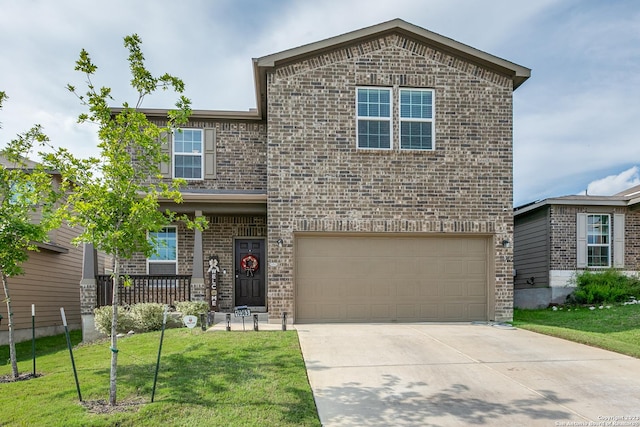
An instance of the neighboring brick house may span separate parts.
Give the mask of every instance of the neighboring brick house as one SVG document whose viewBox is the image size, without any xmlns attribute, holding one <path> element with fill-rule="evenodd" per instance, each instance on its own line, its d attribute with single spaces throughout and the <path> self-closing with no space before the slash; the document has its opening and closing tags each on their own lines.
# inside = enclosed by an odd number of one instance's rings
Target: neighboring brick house
<svg viewBox="0 0 640 427">
<path fill-rule="evenodd" d="M 214 298 L 214 310 L 228 312 L 243 304 L 268 313 L 270 321 L 278 321 L 284 312 L 292 322 L 356 322 L 512 320 L 512 92 L 530 76 L 530 70 L 400 20 L 395 20 L 253 60 L 258 109 L 246 112 L 194 111 L 187 126 L 174 134 L 166 146 L 173 163 L 162 165 L 163 173 L 189 179 L 183 191 L 185 203 L 171 208 L 209 218 L 210 228 L 202 232 L 188 232 L 179 224 L 166 229 L 161 237 L 170 249 L 154 259 L 135 258 L 123 266 L 128 273 L 171 272 L 191 275 L 196 297 Z M 214 294 L 210 296 L 209 258 L 216 256 L 219 265 Z M 163 125 L 167 110 L 144 110 L 149 118 Z"/>
<path fill-rule="evenodd" d="M 563 303 L 576 286 L 573 280 L 577 271 L 613 268 L 632 274 L 640 272 L 640 185 L 612 196 L 567 196 L 547 199 L 515 208 L 514 251 L 514 266 L 516 274 L 514 279 L 515 307 L 534 308 Z"/>
</svg>

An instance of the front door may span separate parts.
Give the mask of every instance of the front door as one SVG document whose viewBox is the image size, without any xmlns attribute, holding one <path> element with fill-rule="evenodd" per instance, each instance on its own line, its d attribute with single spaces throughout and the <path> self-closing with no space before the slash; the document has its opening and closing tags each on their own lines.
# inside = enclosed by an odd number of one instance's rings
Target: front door
<svg viewBox="0 0 640 427">
<path fill-rule="evenodd" d="M 250 306 L 265 306 L 265 274 L 266 268 L 265 243 L 263 239 L 237 239 L 235 242 L 235 306 L 245 305 Z"/>
</svg>

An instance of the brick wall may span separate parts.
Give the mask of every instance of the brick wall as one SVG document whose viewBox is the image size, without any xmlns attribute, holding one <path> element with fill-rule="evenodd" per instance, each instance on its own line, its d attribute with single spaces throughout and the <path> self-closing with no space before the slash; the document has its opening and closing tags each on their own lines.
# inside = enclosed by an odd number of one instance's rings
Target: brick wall
<svg viewBox="0 0 640 427">
<path fill-rule="evenodd" d="M 234 238 L 255 237 L 266 237 L 266 218 L 262 216 L 206 216 L 210 227 L 202 232 L 203 248 L 203 263 L 202 268 L 205 273 L 205 284 L 208 288 L 211 284 L 210 278 L 206 276 L 206 271 L 208 267 L 208 260 L 211 255 L 218 255 L 221 273 L 217 276 L 217 286 L 220 311 L 230 311 L 235 305 L 233 299 L 233 292 L 235 275 L 234 260 Z M 192 275 L 194 233 L 179 222 L 178 226 L 178 274 Z M 123 272 L 130 274 L 146 274 L 146 258 L 139 254 L 130 259 L 121 261 Z M 222 270 L 226 270 L 227 274 L 223 274 Z"/>
<path fill-rule="evenodd" d="M 577 213 L 625 214 L 625 270 L 640 270 L 640 211 L 632 211 L 624 207 L 596 207 L 554 205 L 550 206 L 550 221 L 551 261 L 550 270 L 576 270 L 577 238 L 576 234 L 577 228 L 576 223 Z M 613 236 L 613 217 L 611 219 L 611 236 Z"/>
<path fill-rule="evenodd" d="M 203 128 L 216 128 L 216 179 L 199 181 L 189 181 L 186 187 L 188 189 L 242 190 L 266 190 L 267 181 L 266 162 L 266 126 L 264 122 L 256 121 L 233 121 L 193 120 L 183 127 Z M 165 125 L 165 121 L 151 120 L 156 124 L 161 126 Z"/>
<path fill-rule="evenodd" d="M 293 233 L 299 231 L 372 231 L 480 233 L 495 235 L 496 319 L 506 320 L 512 318 L 512 252 L 499 244 L 505 238 L 512 242 L 512 84 L 508 78 L 397 35 L 390 35 L 275 69 L 268 77 L 268 161 L 269 260 L 278 264 L 269 270 L 269 310 L 272 317 L 279 316 L 282 311 L 293 312 Z M 392 86 L 395 101 L 400 86 L 435 88 L 435 151 L 356 150 L 355 109 L 355 92 L 358 85 Z M 398 123 L 394 119 L 393 136 L 397 147 Z M 275 242 L 282 237 L 285 245 L 280 249 Z M 393 117 L 398 117 L 395 102 Z"/>
<path fill-rule="evenodd" d="M 203 231 L 204 271 L 208 268 L 208 260 L 211 255 L 217 255 L 219 259 L 220 273 L 217 277 L 218 301 L 218 311 L 230 312 L 235 305 L 233 295 L 235 277 L 234 254 L 234 238 L 259 237 L 266 237 L 266 218 L 262 216 L 215 216 L 209 218 L 210 229 Z M 210 278 L 206 277 L 205 282 L 210 287 Z M 222 274 L 224 269 L 228 274 Z"/>
<path fill-rule="evenodd" d="M 625 225 L 627 233 L 625 237 L 625 269 L 630 270 L 640 271 L 640 210 L 630 211 L 632 210 L 627 210 L 625 217 Z"/>
</svg>

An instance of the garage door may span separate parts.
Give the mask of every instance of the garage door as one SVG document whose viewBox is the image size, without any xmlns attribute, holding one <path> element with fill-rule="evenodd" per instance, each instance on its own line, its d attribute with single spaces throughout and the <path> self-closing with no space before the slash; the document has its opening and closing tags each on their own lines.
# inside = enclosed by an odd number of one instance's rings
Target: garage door
<svg viewBox="0 0 640 427">
<path fill-rule="evenodd" d="M 487 253 L 488 239 L 484 237 L 443 237 L 325 236 L 297 236 L 295 241 L 296 291 L 296 309 L 295 322 L 300 323 L 327 322 L 391 322 L 487 320 Z"/>
</svg>

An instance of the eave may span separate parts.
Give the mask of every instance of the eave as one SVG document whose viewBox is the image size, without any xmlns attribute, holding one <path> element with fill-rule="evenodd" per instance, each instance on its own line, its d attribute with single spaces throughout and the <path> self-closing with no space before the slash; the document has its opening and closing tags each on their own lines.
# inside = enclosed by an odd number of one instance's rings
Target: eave
<svg viewBox="0 0 640 427">
<path fill-rule="evenodd" d="M 259 121 L 263 119 L 255 108 L 247 111 L 234 111 L 212 110 L 192 110 L 190 117 L 190 120 L 206 120 L 243 121 L 247 120 L 252 121 Z M 145 109 L 136 110 L 144 114 L 150 119 L 167 119 L 167 114 L 172 109 L 165 109 L 147 108 Z M 118 107 L 112 107 L 111 110 L 114 115 L 121 113 L 125 109 Z"/>
<path fill-rule="evenodd" d="M 182 203 L 177 204 L 170 199 L 159 200 L 160 207 L 164 209 L 168 208 L 177 213 L 192 213 L 199 211 L 205 214 L 224 214 L 247 215 L 266 215 L 267 209 L 267 192 L 255 191 L 234 192 L 230 191 L 204 191 L 195 192 L 187 191 L 182 192 Z"/>
<path fill-rule="evenodd" d="M 359 41 L 364 41 L 381 37 L 387 34 L 399 33 L 442 51 L 510 77 L 513 82 L 513 91 L 530 77 L 531 73 L 530 69 L 479 50 L 449 38 L 417 26 L 400 19 L 395 19 L 390 21 L 340 35 L 323 40 L 259 58 L 253 59 L 258 111 L 262 112 L 266 111 L 266 78 L 267 70 L 271 69 L 354 44 Z"/>
<path fill-rule="evenodd" d="M 195 120 L 265 120 L 267 112 L 267 87 L 266 78 L 268 70 L 334 50 L 362 41 L 378 38 L 387 34 L 398 33 L 452 55 L 497 72 L 510 78 L 513 83 L 513 91 L 530 77 L 531 73 L 530 69 L 487 53 L 449 38 L 409 23 L 400 19 L 395 19 L 390 21 L 340 35 L 323 40 L 262 57 L 253 59 L 254 84 L 257 108 L 246 111 L 204 110 L 193 110 L 190 119 Z M 148 118 L 166 119 L 169 109 L 140 109 Z M 112 114 L 119 114 L 123 108 L 111 108 Z"/>
<path fill-rule="evenodd" d="M 557 198 L 549 198 L 519 207 L 514 208 L 514 217 L 522 215 L 528 212 L 534 211 L 543 207 L 554 205 L 577 206 L 597 206 L 620 207 L 628 207 L 632 205 L 632 201 L 618 198 L 616 200 L 606 196 L 575 196 L 577 197 Z M 636 200 L 637 204 L 640 200 Z"/>
</svg>

